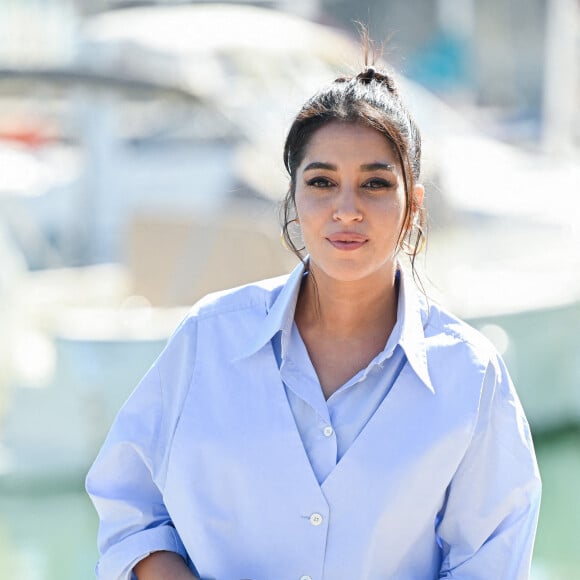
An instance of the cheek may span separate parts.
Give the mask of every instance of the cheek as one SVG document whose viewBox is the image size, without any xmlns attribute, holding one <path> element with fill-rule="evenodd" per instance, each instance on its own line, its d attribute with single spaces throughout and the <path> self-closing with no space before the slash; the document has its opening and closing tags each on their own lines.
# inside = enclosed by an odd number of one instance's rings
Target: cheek
<svg viewBox="0 0 580 580">
<path fill-rule="evenodd" d="M 405 218 L 405 199 L 398 196 L 394 196 L 381 201 L 380 207 L 376 207 L 373 212 L 376 215 L 383 215 L 387 221 L 391 223 L 398 222 L 404 222 Z"/>
<path fill-rule="evenodd" d="M 406 222 L 406 215 L 407 211 L 406 204 L 406 199 L 403 191 L 394 201 L 393 209 L 394 213 L 397 217 L 397 221 L 402 225 Z"/>
<path fill-rule="evenodd" d="M 303 196 L 297 193 L 295 200 L 297 219 L 299 223 L 312 222 L 320 218 L 322 208 L 322 204 L 314 198 L 306 196 Z"/>
<path fill-rule="evenodd" d="M 400 236 L 402 231 L 406 227 L 405 212 L 405 200 L 403 199 L 394 198 L 388 201 L 381 209 L 381 214 L 383 217 L 380 227 L 386 239 L 388 239 L 390 243 L 396 243 Z M 377 215 L 379 215 L 377 210 Z"/>
</svg>

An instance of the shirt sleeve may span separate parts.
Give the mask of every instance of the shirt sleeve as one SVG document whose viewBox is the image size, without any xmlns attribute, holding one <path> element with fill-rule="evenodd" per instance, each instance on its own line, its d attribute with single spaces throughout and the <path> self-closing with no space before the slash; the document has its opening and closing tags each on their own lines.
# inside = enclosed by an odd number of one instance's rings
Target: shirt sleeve
<svg viewBox="0 0 580 580">
<path fill-rule="evenodd" d="M 154 551 L 170 551 L 178 553 L 188 562 L 188 555 L 166 509 L 160 484 L 164 476 L 164 468 L 173 429 L 181 408 L 181 403 L 191 380 L 196 342 L 195 329 L 185 321 L 171 339 L 165 349 L 120 410 L 100 451 L 86 478 L 86 488 L 99 516 L 98 544 L 100 556 L 96 570 L 97 578 L 105 580 L 130 580 L 135 577 L 132 571 L 136 563 Z"/>
<path fill-rule="evenodd" d="M 503 362 L 498 356 L 489 363 L 484 376 L 478 418 L 471 443 L 448 489 L 447 501 L 437 531 L 443 554 L 440 578 L 468 580 L 524 580 L 529 578 L 533 545 L 539 512 L 541 484 L 528 423 Z"/>
</svg>

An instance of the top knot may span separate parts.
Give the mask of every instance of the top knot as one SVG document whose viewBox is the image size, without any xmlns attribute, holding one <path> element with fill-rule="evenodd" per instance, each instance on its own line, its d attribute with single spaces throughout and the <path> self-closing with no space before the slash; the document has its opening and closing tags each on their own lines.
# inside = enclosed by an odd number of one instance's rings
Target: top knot
<svg viewBox="0 0 580 580">
<path fill-rule="evenodd" d="M 374 67 L 370 66 L 356 76 L 357 80 L 365 84 L 369 84 L 373 80 L 386 87 L 391 94 L 398 95 L 398 91 L 394 80 L 387 72 L 379 72 Z"/>
</svg>

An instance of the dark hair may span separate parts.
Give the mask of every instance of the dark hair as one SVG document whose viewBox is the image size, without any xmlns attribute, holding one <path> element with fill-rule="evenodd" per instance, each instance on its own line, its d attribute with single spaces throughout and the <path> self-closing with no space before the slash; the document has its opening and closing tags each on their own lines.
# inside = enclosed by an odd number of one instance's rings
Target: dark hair
<svg viewBox="0 0 580 580">
<path fill-rule="evenodd" d="M 402 171 L 405 188 L 406 209 L 404 222 L 399 237 L 399 245 L 409 255 L 414 274 L 414 262 L 424 243 L 425 212 L 423 207 L 415 207 L 413 192 L 420 175 L 421 157 L 421 139 L 419 130 L 401 98 L 392 76 L 387 72 L 367 66 L 364 71 L 353 77 L 340 77 L 317 93 L 306 102 L 296 117 L 287 136 L 284 148 L 284 163 L 290 177 L 290 185 L 282 205 L 282 235 L 287 246 L 303 262 L 302 248 L 298 249 L 289 230 L 296 217 L 295 198 L 296 172 L 304 157 L 311 138 L 318 129 L 333 121 L 362 124 L 381 132 L 393 147 Z"/>
</svg>

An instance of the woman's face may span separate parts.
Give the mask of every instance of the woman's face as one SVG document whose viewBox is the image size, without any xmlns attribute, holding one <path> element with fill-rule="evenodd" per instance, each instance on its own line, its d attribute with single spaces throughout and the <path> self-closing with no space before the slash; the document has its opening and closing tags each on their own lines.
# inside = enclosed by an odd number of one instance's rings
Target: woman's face
<svg viewBox="0 0 580 580">
<path fill-rule="evenodd" d="M 310 267 L 316 275 L 325 275 L 338 281 L 375 280 L 394 275 L 399 237 L 405 221 L 405 187 L 401 171 L 393 148 L 381 133 L 364 125 L 334 121 L 320 128 L 312 135 L 303 160 L 296 171 L 295 200 L 298 219 L 306 248 L 310 256 Z M 422 186 L 417 186 L 415 193 L 415 203 L 420 207 L 423 193 Z"/>
</svg>

